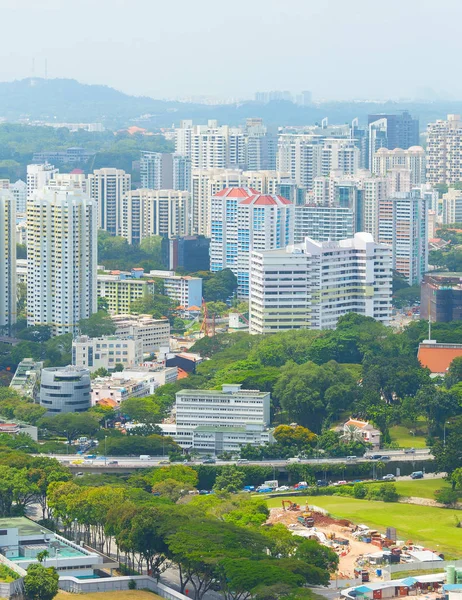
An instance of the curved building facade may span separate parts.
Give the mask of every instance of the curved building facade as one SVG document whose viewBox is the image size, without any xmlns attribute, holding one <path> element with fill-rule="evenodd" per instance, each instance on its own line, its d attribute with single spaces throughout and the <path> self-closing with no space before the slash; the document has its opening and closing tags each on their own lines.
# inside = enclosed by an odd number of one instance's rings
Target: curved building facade
<svg viewBox="0 0 462 600">
<path fill-rule="evenodd" d="M 91 383 L 89 370 L 85 368 L 70 366 L 62 367 L 44 368 L 41 373 L 40 400 L 40 405 L 47 409 L 47 415 L 53 415 L 62 413 L 77 412 L 82 412 L 88 410 L 91 406 Z"/>
</svg>

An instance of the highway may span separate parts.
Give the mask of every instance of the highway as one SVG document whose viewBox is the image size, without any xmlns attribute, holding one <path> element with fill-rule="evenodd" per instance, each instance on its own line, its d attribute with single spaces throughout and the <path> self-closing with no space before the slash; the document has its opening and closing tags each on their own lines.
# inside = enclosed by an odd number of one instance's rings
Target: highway
<svg viewBox="0 0 462 600">
<path fill-rule="evenodd" d="M 85 471 L 94 469 L 98 471 L 115 472 L 127 469 L 133 470 L 152 467 L 162 466 L 170 463 L 166 457 L 152 457 L 148 460 L 143 460 L 138 457 L 116 456 L 105 457 L 97 455 L 97 459 L 88 459 L 83 455 L 72 454 L 66 455 L 49 454 L 48 456 L 56 459 L 74 469 Z M 388 463 L 398 461 L 414 462 L 434 459 L 429 449 L 417 449 L 412 453 L 406 453 L 402 450 L 383 450 L 383 456 L 389 456 L 390 460 L 382 461 Z M 371 452 L 362 457 L 347 461 L 346 457 L 338 458 L 317 458 L 301 459 L 299 464 L 321 465 L 326 464 L 354 464 L 372 461 L 370 456 L 380 454 L 380 452 Z M 216 460 L 216 465 L 227 465 L 231 464 L 260 466 L 276 468 L 284 471 L 289 463 L 284 459 L 278 460 L 256 461 L 241 461 L 237 460 L 227 461 Z M 200 459 L 193 461 L 187 461 L 181 464 L 192 465 L 203 464 Z"/>
</svg>

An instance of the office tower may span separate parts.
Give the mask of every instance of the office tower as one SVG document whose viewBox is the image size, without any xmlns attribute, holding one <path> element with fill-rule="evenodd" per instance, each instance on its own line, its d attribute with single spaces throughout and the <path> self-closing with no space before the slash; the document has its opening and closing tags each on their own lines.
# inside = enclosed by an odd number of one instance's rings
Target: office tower
<svg viewBox="0 0 462 600">
<path fill-rule="evenodd" d="M 10 333 L 11 327 L 16 321 L 16 304 L 17 300 L 16 293 L 16 202 L 12 193 L 8 190 L 0 190 L 0 331 L 3 333 Z"/>
<path fill-rule="evenodd" d="M 178 154 L 164 153 L 156 152 L 142 151 L 140 162 L 141 188 L 146 189 L 172 189 L 176 190 L 189 191 L 190 187 L 191 171 L 191 162 L 189 157 Z"/>
<path fill-rule="evenodd" d="M 40 190 L 46 186 L 51 178 L 56 174 L 59 173 L 59 169 L 48 163 L 42 164 L 33 164 L 27 165 L 27 198 L 30 198 L 36 190 Z"/>
<path fill-rule="evenodd" d="M 303 205 L 305 206 L 295 206 L 295 222 L 294 243 L 301 243 L 308 237 L 317 241 L 337 241 L 352 237 L 354 233 L 354 213 L 352 209 L 347 207 L 333 206 Z"/>
<path fill-rule="evenodd" d="M 413 187 L 423 185 L 426 181 L 426 161 L 425 152 L 423 148 L 419 146 L 415 146 L 405 150 L 400 148 L 396 148 L 392 150 L 385 148 L 380 148 L 373 157 L 372 173 L 376 175 L 386 176 L 394 169 L 405 169 L 410 171 L 410 185 Z"/>
<path fill-rule="evenodd" d="M 371 234 L 357 232 L 354 237 L 336 242 L 319 242 L 306 238 L 303 243 L 290 245 L 286 249 L 253 252 L 251 259 L 250 288 L 250 333 L 257 334 L 275 333 L 290 329 L 333 329 L 342 315 L 352 312 L 371 317 L 388 325 L 391 315 L 392 279 L 391 251 L 387 246 L 374 243 Z"/>
<path fill-rule="evenodd" d="M 121 201 L 121 218 L 117 234 L 125 238 L 132 244 L 137 244 L 145 238 L 158 235 L 167 237 L 189 235 L 191 231 L 191 201 L 189 192 L 173 190 L 161 190 L 139 189 L 130 191 L 124 195 Z"/>
<path fill-rule="evenodd" d="M 410 285 L 419 284 L 428 268 L 428 244 L 427 217 L 428 207 L 427 202 L 421 195 L 420 190 L 414 190 L 409 193 L 396 193 L 392 196 L 387 196 L 379 200 L 378 211 L 378 242 L 388 245 L 392 250 L 392 262 L 393 268 L 404 276 Z"/>
<path fill-rule="evenodd" d="M 213 196 L 211 204 L 211 225 L 210 266 L 213 273 L 227 268 L 231 269 L 238 279 L 238 297 L 247 297 L 249 293 L 249 281 L 250 255 L 253 250 L 268 250 L 276 248 L 282 248 L 293 242 L 294 228 L 294 206 L 290 201 L 280 196 L 270 195 L 263 195 L 252 189 L 239 187 L 224 189 Z"/>
<path fill-rule="evenodd" d="M 449 114 L 446 121 L 440 120 L 429 124 L 427 130 L 427 182 L 433 185 L 438 184 L 445 184 L 450 185 L 462 181 L 462 122 L 459 115 Z"/>
<path fill-rule="evenodd" d="M 175 270 L 179 267 L 190 273 L 201 271 L 210 271 L 210 257 L 209 253 L 210 243 L 210 239 L 203 236 L 182 236 L 184 237 L 163 238 L 162 243 L 162 250 L 163 264 L 167 265 L 169 270 Z"/>
<path fill-rule="evenodd" d="M 53 335 L 77 332 L 79 321 L 88 317 L 97 310 L 97 287 L 96 283 L 97 265 L 97 208 L 95 202 L 79 190 L 66 188 L 56 189 L 44 189 L 34 193 L 27 203 L 27 255 L 28 259 L 27 280 L 27 318 L 29 326 L 47 325 L 51 327 Z"/>
<path fill-rule="evenodd" d="M 27 190 L 27 185 L 24 181 L 19 179 L 15 183 L 10 185 L 10 190 L 13 194 L 15 198 L 16 204 L 16 214 L 23 214 L 26 212 Z"/>
<path fill-rule="evenodd" d="M 462 273 L 431 273 L 424 276 L 421 286 L 420 318 L 424 320 L 431 320 L 431 322 L 445 322 L 458 321 L 462 320 Z"/>
<path fill-rule="evenodd" d="M 41 374 L 40 399 L 40 405 L 47 409 L 47 415 L 53 416 L 57 414 L 87 411 L 91 406 L 91 385 L 90 372 L 87 368 L 72 366 L 71 365 L 64 367 L 51 367 L 42 369 Z"/>
<path fill-rule="evenodd" d="M 117 235 L 120 228 L 121 218 L 121 209 L 122 199 L 125 194 L 130 191 L 131 185 L 131 175 L 120 169 L 112 168 L 101 168 L 88 175 L 88 195 L 96 201 L 98 212 L 98 228 L 105 230 L 113 235 Z"/>
<path fill-rule="evenodd" d="M 442 199 L 442 221 L 444 225 L 449 224 L 462 223 L 462 190 L 458 190 L 453 188 L 450 188 L 447 193 L 443 194 Z"/>
<path fill-rule="evenodd" d="M 385 142 L 382 146 L 392 150 L 396 148 L 407 149 L 413 146 L 419 146 L 419 120 L 413 118 L 408 111 L 404 111 L 400 114 L 374 114 L 368 115 L 368 124 L 370 129 L 371 124 L 381 121 L 384 123 L 379 127 L 385 134 Z"/>
<path fill-rule="evenodd" d="M 246 120 L 245 135 L 245 168 L 252 171 L 267 170 L 276 170 L 276 161 L 278 142 L 277 130 L 269 128 L 263 124 L 263 120 L 258 118 L 255 118 Z"/>
<path fill-rule="evenodd" d="M 245 142 L 243 129 L 233 128 L 226 125 L 219 126 L 216 120 L 210 120 L 207 125 L 193 125 L 192 121 L 186 120 L 180 122 L 180 127 L 175 130 L 175 152 L 191 159 L 191 168 L 239 168 L 245 166 Z"/>
</svg>

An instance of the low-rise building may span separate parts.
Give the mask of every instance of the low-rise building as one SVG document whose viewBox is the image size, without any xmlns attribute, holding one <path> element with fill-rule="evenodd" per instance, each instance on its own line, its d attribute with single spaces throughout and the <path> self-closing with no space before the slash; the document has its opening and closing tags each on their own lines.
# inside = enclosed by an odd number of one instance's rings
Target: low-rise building
<svg viewBox="0 0 462 600">
<path fill-rule="evenodd" d="M 433 340 L 425 340 L 419 344 L 418 355 L 418 359 L 422 366 L 429 369 L 432 377 L 444 376 L 455 358 L 462 357 L 462 344 L 452 344 L 438 343 Z"/>
<path fill-rule="evenodd" d="M 0 422 L 0 434 L 6 434 L 15 436 L 21 434 L 25 434 L 30 436 L 34 441 L 38 441 L 38 428 L 35 426 L 20 422 L 16 421 L 14 422 Z"/>
<path fill-rule="evenodd" d="M 20 395 L 35 399 L 37 396 L 39 389 L 38 385 L 39 383 L 41 371 L 43 367 L 43 362 L 39 361 L 35 361 L 31 358 L 24 358 L 18 365 L 14 376 L 9 386 Z"/>
<path fill-rule="evenodd" d="M 368 422 L 351 418 L 343 424 L 343 438 L 347 441 L 361 440 L 372 445 L 373 449 L 377 451 L 380 447 L 381 439 L 381 432 Z"/>
<path fill-rule="evenodd" d="M 122 365 L 125 367 L 130 367 L 141 364 L 143 360 L 143 341 L 140 339 L 128 338 L 130 337 L 122 338 L 115 336 L 109 336 L 98 338 L 91 338 L 87 336 L 79 336 L 72 341 L 72 364 L 76 366 L 88 368 L 91 372 L 100 368 L 104 368 L 108 370 L 114 369 L 116 365 Z"/>
<path fill-rule="evenodd" d="M 202 302 L 202 278 L 189 276 L 183 276 L 175 275 L 175 271 L 150 271 L 149 277 L 162 279 L 164 287 L 164 294 L 173 300 L 179 306 L 187 308 L 194 306 L 201 306 Z"/>
<path fill-rule="evenodd" d="M 75 412 L 84 412 L 91 407 L 90 386 L 90 372 L 87 368 L 77 367 L 69 365 L 65 367 L 51 367 L 42 369 L 41 375 L 40 394 L 40 405 L 47 409 L 47 415 L 52 416 L 57 414 Z"/>
<path fill-rule="evenodd" d="M 127 338 L 140 339 L 143 341 L 143 352 L 150 354 L 156 352 L 162 348 L 169 348 L 170 338 L 170 324 L 168 319 L 155 319 L 149 315 L 140 315 L 121 314 L 113 316 L 112 320 L 116 326 L 115 336 Z"/>
<path fill-rule="evenodd" d="M 126 399 L 134 397 L 145 397 L 153 394 L 159 385 L 158 380 L 153 373 L 147 373 L 140 377 L 136 377 L 132 372 L 128 371 L 124 372 L 115 373 L 110 377 L 101 377 L 97 378 L 92 381 L 91 397 L 91 402 L 93 406 L 102 401 L 108 399 L 114 401 L 119 405 Z"/>
<path fill-rule="evenodd" d="M 111 314 L 120 314 L 130 312 L 132 303 L 137 300 L 154 294 L 155 289 L 154 280 L 140 278 L 137 274 L 135 269 L 131 273 L 127 273 L 119 271 L 111 271 L 108 273 L 97 275 L 97 293 L 99 298 L 104 298 L 108 305 L 108 312 Z"/>
</svg>

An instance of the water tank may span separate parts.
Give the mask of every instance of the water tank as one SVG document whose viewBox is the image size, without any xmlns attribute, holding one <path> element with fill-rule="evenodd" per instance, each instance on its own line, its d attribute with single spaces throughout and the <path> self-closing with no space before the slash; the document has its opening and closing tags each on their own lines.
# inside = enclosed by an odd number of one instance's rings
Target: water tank
<svg viewBox="0 0 462 600">
<path fill-rule="evenodd" d="M 447 580 L 447 584 L 454 584 L 455 582 L 455 567 L 453 566 L 447 566 L 446 569 Z"/>
</svg>

